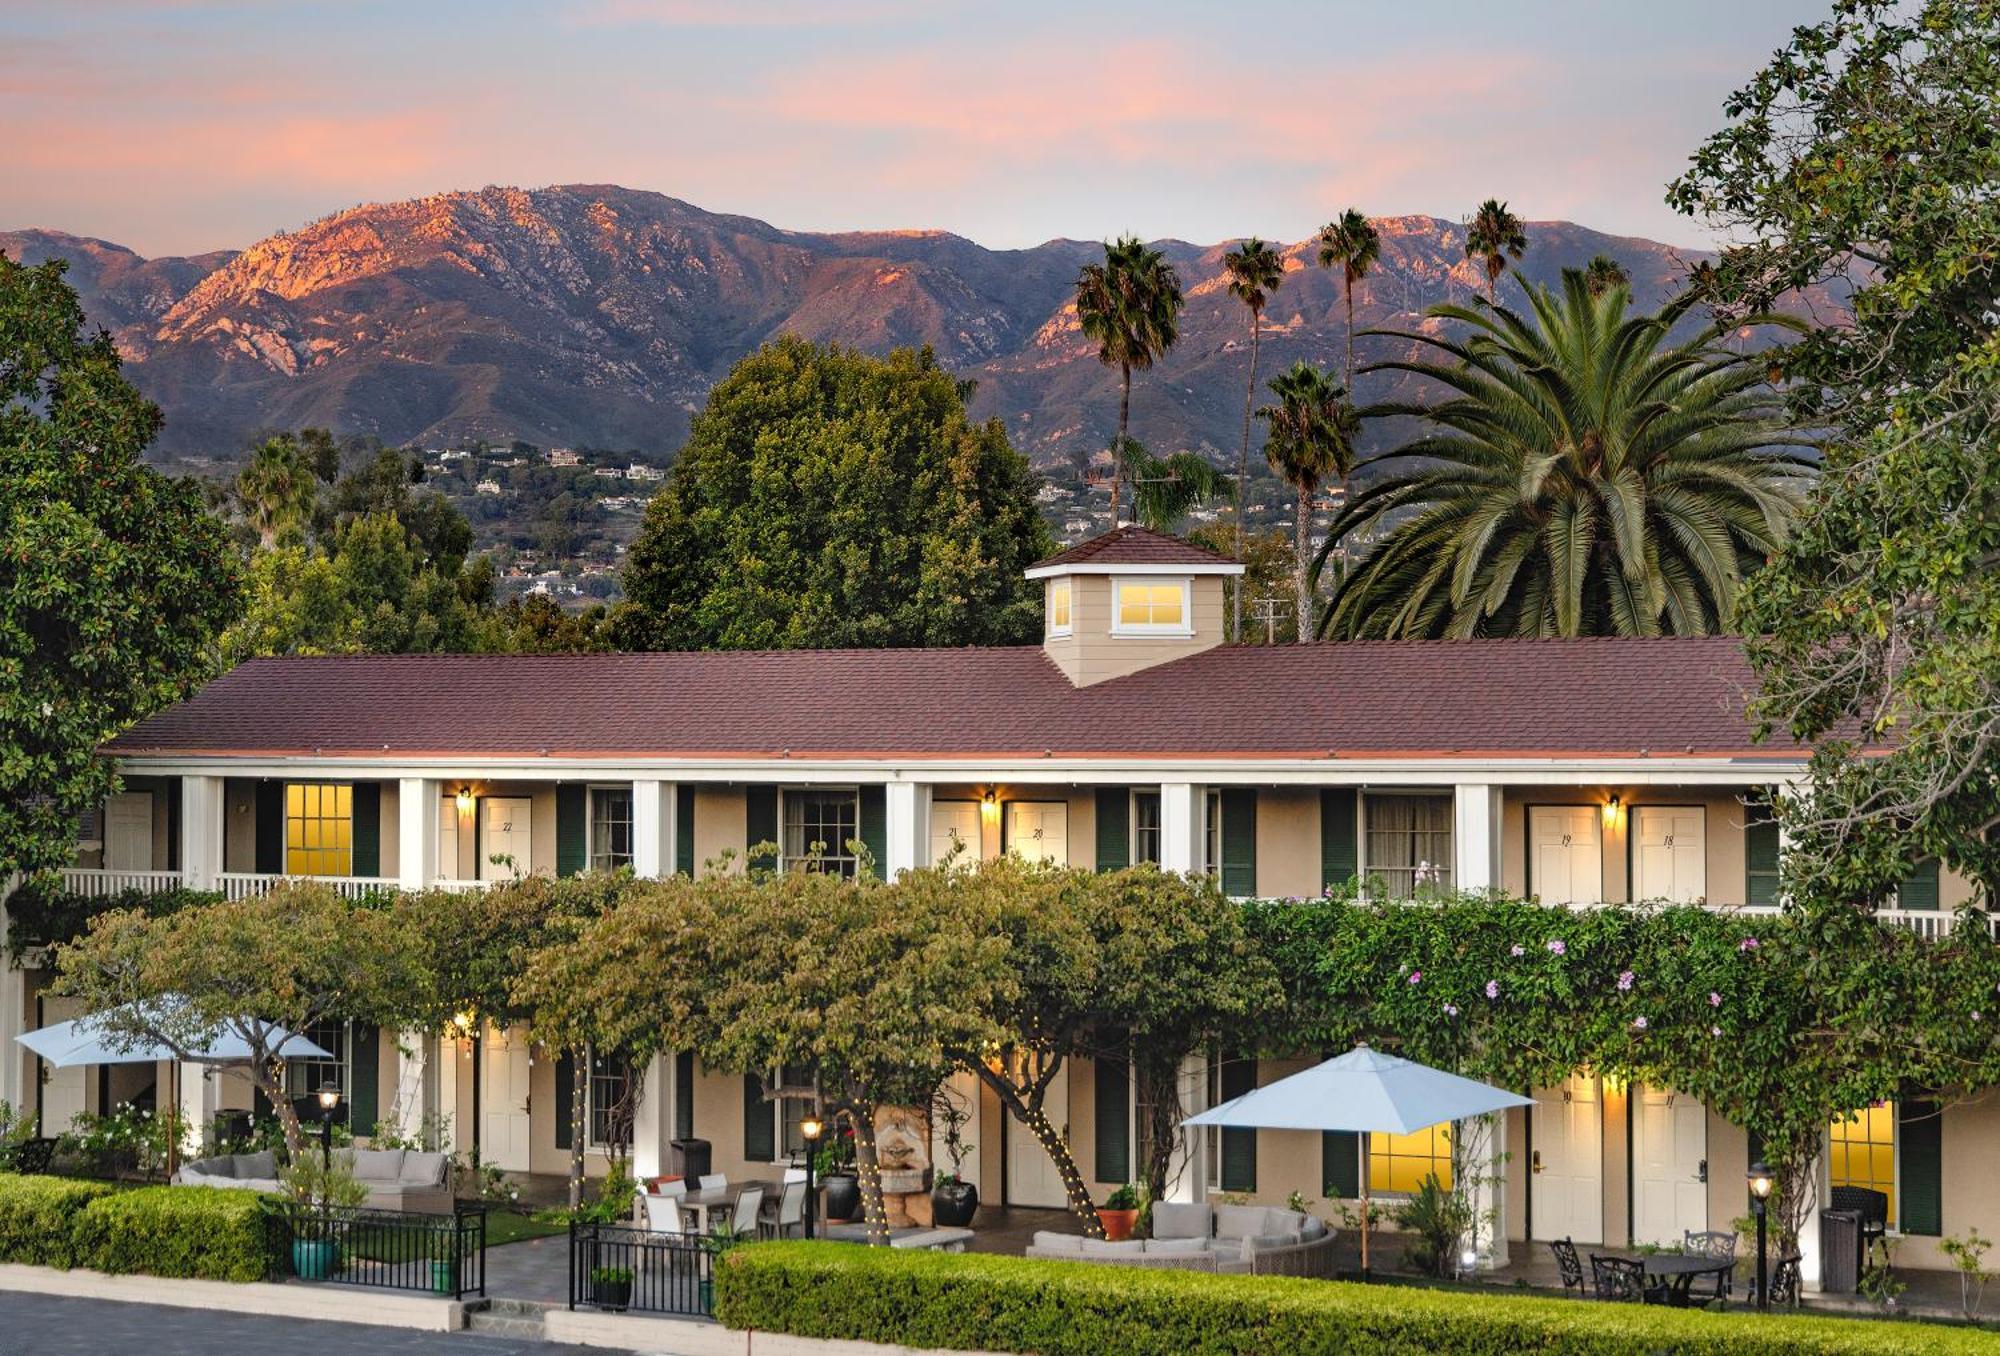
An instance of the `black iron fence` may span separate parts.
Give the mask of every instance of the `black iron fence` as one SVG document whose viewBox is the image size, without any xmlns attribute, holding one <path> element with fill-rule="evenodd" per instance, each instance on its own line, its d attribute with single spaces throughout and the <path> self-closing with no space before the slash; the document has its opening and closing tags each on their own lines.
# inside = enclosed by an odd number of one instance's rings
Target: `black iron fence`
<svg viewBox="0 0 2000 1356">
<path fill-rule="evenodd" d="M 449 1215 L 352 1208 L 333 1208 L 297 1213 L 287 1220 L 290 1270 L 300 1279 L 461 1298 L 485 1294 L 486 1210 L 481 1204 L 461 1204 Z"/>
<path fill-rule="evenodd" d="M 584 1306 L 608 1310 L 706 1316 L 712 1312 L 713 1250 L 702 1238 L 661 1233 L 626 1226 L 572 1222 L 569 1241 L 569 1308 Z"/>
</svg>

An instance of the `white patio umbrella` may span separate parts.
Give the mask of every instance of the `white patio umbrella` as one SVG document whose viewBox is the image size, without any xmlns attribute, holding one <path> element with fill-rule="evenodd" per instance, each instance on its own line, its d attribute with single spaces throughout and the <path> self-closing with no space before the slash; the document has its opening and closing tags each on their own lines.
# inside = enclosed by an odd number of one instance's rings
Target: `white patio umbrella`
<svg viewBox="0 0 2000 1356">
<path fill-rule="evenodd" d="M 1361 1134 L 1362 1274 L 1368 1276 L 1370 1218 L 1369 1135 L 1374 1132 L 1407 1134 L 1445 1122 L 1463 1120 L 1512 1107 L 1532 1105 L 1530 1098 L 1402 1058 L 1377 1052 L 1363 1043 L 1347 1053 L 1233 1099 L 1183 1121 L 1183 1125 L 1222 1128 L 1252 1128 L 1354 1132 Z"/>
</svg>

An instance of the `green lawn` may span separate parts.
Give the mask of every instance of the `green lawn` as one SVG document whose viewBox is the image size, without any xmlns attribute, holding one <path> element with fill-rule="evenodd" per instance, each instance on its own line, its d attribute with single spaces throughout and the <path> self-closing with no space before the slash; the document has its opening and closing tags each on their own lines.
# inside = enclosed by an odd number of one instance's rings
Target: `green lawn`
<svg viewBox="0 0 2000 1356">
<path fill-rule="evenodd" d="M 487 1217 L 486 1227 L 488 1248 L 532 1238 L 566 1234 L 566 1225 L 539 1220 L 530 1215 L 505 1210 L 492 1210 Z"/>
</svg>

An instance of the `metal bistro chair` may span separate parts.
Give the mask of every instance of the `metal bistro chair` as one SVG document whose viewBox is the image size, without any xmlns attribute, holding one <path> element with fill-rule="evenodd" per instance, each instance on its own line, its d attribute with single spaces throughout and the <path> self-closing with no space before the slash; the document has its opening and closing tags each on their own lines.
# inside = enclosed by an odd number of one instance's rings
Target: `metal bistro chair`
<svg viewBox="0 0 2000 1356">
<path fill-rule="evenodd" d="M 1662 1289 L 1648 1284 L 1643 1263 L 1635 1259 L 1594 1255 L 1590 1258 L 1596 1299 L 1614 1302 L 1655 1303 L 1665 1301 Z"/>
<path fill-rule="evenodd" d="M 644 1206 L 646 1226 L 651 1232 L 674 1235 L 682 1235 L 687 1231 L 681 1203 L 682 1192 L 643 1193 L 642 1198 Z"/>
<path fill-rule="evenodd" d="M 806 1189 L 803 1172 L 794 1180 L 788 1173 L 777 1201 L 767 1201 L 759 1219 L 760 1234 L 769 1237 L 785 1238 L 791 1228 L 803 1229 Z"/>
<path fill-rule="evenodd" d="M 1587 1298 L 1590 1292 L 1586 1287 L 1581 1261 L 1571 1238 L 1567 1237 L 1559 1240 L 1549 1240 L 1548 1245 L 1555 1258 L 1565 1295 L 1573 1294 L 1579 1298 Z"/>
<path fill-rule="evenodd" d="M 755 1238 L 759 1227 L 759 1217 L 765 1193 L 762 1186 L 751 1186 L 744 1189 L 737 1197 L 731 1217 L 731 1228 L 737 1237 L 746 1239 Z"/>
<path fill-rule="evenodd" d="M 1720 1260 L 1735 1260 L 1739 1239 L 1733 1231 L 1690 1231 L 1684 1231 L 1684 1250 L 1688 1253 Z M 1720 1301 L 1726 1301 L 1733 1291 L 1733 1267 L 1732 1271 L 1718 1272 L 1714 1278 L 1714 1288 L 1707 1297 Z"/>
</svg>

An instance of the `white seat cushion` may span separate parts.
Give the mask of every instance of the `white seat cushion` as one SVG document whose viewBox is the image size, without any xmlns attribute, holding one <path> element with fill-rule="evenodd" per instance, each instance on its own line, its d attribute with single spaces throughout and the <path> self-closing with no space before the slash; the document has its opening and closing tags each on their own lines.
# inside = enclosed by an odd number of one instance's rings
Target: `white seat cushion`
<svg viewBox="0 0 2000 1356">
<path fill-rule="evenodd" d="M 1037 1231 L 1032 1235 L 1031 1246 L 1041 1252 L 1058 1255 L 1073 1256 L 1082 1256 L 1083 1236 L 1049 1231 Z"/>
<path fill-rule="evenodd" d="M 1152 1236 L 1156 1239 L 1176 1239 L 1183 1238 L 1206 1239 L 1212 1236 L 1214 1219 L 1211 1209 L 1206 1203 L 1155 1202 L 1152 1207 Z"/>
<path fill-rule="evenodd" d="M 1158 1238 L 1145 1241 L 1144 1252 L 1149 1256 L 1203 1256 L 1210 1252 L 1211 1240 L 1200 1238 Z"/>
<path fill-rule="evenodd" d="M 1126 1240 L 1114 1241 L 1085 1237 L 1080 1239 L 1082 1255 L 1088 1257 L 1102 1257 L 1141 1256 L 1146 1249 L 1142 1240 Z"/>
<path fill-rule="evenodd" d="M 401 1149 L 355 1149 L 353 1153 L 353 1172 L 357 1180 L 368 1182 L 394 1182 L 400 1177 L 405 1157 L 405 1151 Z"/>
</svg>

